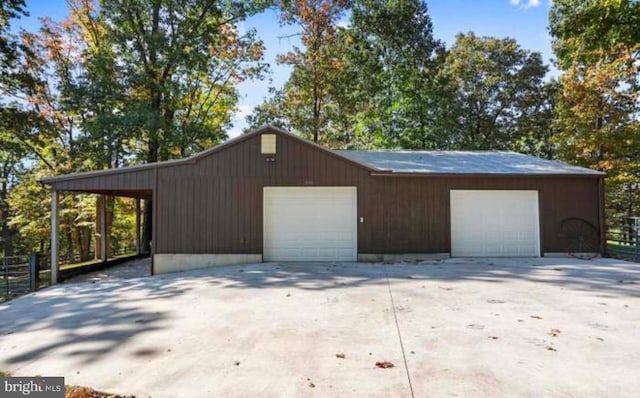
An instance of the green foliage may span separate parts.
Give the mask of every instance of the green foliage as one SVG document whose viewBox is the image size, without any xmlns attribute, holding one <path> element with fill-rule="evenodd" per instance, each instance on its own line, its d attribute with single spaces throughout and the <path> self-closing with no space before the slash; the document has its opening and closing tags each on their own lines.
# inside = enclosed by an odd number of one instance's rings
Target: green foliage
<svg viewBox="0 0 640 398">
<path fill-rule="evenodd" d="M 341 132 L 336 123 L 340 107 L 337 96 L 339 90 L 338 79 L 345 66 L 340 59 L 339 30 L 336 24 L 350 5 L 350 1 L 302 0 L 280 1 L 281 23 L 299 27 L 301 41 L 304 48 L 294 47 L 292 51 L 279 56 L 278 63 L 291 65 L 293 69 L 290 77 L 281 90 L 272 90 L 270 98 L 257 108 L 255 114 L 247 119 L 252 128 L 262 124 L 271 124 L 289 128 L 314 141 L 328 144 L 340 139 Z"/>
<path fill-rule="evenodd" d="M 14 67 L 20 56 L 20 46 L 14 36 L 9 33 L 9 29 L 11 20 L 28 15 L 25 9 L 25 4 L 24 0 L 3 0 L 0 4 L 0 83 L 4 86 L 12 77 Z"/>
<path fill-rule="evenodd" d="M 0 94 L 3 94 L 0 98 L 0 243 L 0 254 L 12 256 L 16 232 L 9 224 L 9 219 L 12 211 L 9 205 L 8 196 L 11 187 L 15 185 L 22 172 L 22 163 L 24 152 L 15 136 L 29 118 L 29 114 L 21 111 L 11 98 L 17 87 L 24 78 L 18 69 L 17 65 L 22 55 L 22 49 L 16 37 L 10 33 L 10 26 L 11 20 L 26 15 L 24 0 L 7 0 L 0 3 Z"/>
<path fill-rule="evenodd" d="M 440 139 L 434 123 L 438 117 L 437 72 L 443 60 L 443 45 L 433 37 L 431 20 L 428 14 L 426 4 L 420 0 L 400 1 L 359 0 L 352 11 L 351 26 L 348 38 L 347 64 L 355 86 L 352 91 L 358 114 L 355 127 L 356 135 L 363 146 L 397 147 L 430 149 L 438 147 Z"/>
<path fill-rule="evenodd" d="M 568 0 L 555 0 L 550 15 L 550 29 L 553 36 L 553 46 L 558 58 L 558 65 L 565 71 L 560 80 L 562 88 L 555 110 L 554 126 L 558 133 L 554 136 L 561 158 L 607 172 L 606 203 L 610 220 L 622 217 L 637 216 L 640 209 L 640 71 L 640 2 L 624 0 L 595 0 L 584 2 Z"/>
<path fill-rule="evenodd" d="M 552 132 L 549 124 L 555 86 L 544 84 L 543 79 L 547 71 L 539 53 L 523 50 L 513 39 L 479 38 L 472 33 L 458 35 L 456 43 L 447 51 L 441 42 L 433 37 L 432 23 L 425 3 L 419 0 L 388 1 L 378 0 L 360 0 L 351 5 L 350 24 L 344 28 L 334 28 L 343 3 L 328 10 L 322 2 L 293 2 L 295 7 L 282 10 L 284 21 L 296 21 L 302 28 L 303 49 L 297 49 L 280 58 L 294 66 L 293 73 L 282 89 L 273 89 L 269 98 L 247 119 L 252 128 L 267 122 L 291 129 L 308 138 L 320 137 L 320 142 L 335 147 L 433 149 L 515 149 L 551 157 L 553 152 L 549 138 Z"/>
<path fill-rule="evenodd" d="M 238 101 L 237 84 L 250 79 L 263 79 L 267 66 L 262 60 L 264 45 L 253 31 L 242 32 L 239 25 L 246 17 L 276 4 L 282 24 L 299 28 L 300 46 L 279 57 L 279 62 L 291 66 L 292 74 L 283 87 L 272 88 L 268 97 L 247 119 L 251 128 L 271 123 L 328 146 L 344 148 L 472 149 L 510 149 L 607 171 L 607 202 L 611 216 L 636 215 L 640 209 L 640 28 L 640 2 L 629 0 L 554 0 L 549 17 L 554 49 L 562 75 L 556 80 L 544 81 L 547 70 L 539 53 L 523 49 L 511 38 L 479 37 L 473 33 L 459 34 L 449 49 L 433 36 L 432 22 L 424 0 L 285 0 L 281 1 L 143 0 L 69 0 L 70 18 L 60 22 L 45 19 L 39 32 L 10 35 L 9 22 L 25 14 L 23 0 L 7 0 L 0 3 L 0 219 L 4 241 L 14 240 L 21 250 L 46 249 L 49 234 L 48 215 L 49 192 L 36 181 L 48 175 L 116 167 L 182 157 L 223 141 Z M 61 221 L 64 250 L 87 254 L 95 228 L 95 201 L 92 196 L 67 194 L 62 197 Z M 110 227 L 114 249 L 133 241 L 133 203 L 128 199 L 111 200 L 109 207 L 116 214 Z M 341 26 L 342 19 L 349 15 L 349 25 Z"/>
<path fill-rule="evenodd" d="M 128 131 L 144 144 L 140 157 L 149 162 L 183 156 L 224 140 L 237 99 L 236 85 L 246 79 L 260 76 L 266 66 L 261 63 L 263 44 L 255 36 L 255 31 L 239 34 L 238 22 L 257 9 L 256 3 L 246 2 L 179 0 L 163 1 L 141 0 L 125 2 L 114 0 L 102 0 L 99 14 L 104 23 L 106 34 L 122 68 L 122 78 L 127 86 L 127 106 L 122 111 L 122 120 L 126 122 Z"/>
<path fill-rule="evenodd" d="M 28 77 L 12 88 L 18 98 L 12 109 L 2 109 L 3 121 L 14 121 L 8 125 L 21 127 L 0 132 L 14 146 L 10 149 L 20 164 L 28 166 L 17 185 L 11 187 L 12 226 L 20 232 L 25 249 L 39 248 L 48 234 L 48 192 L 36 182 L 47 175 L 118 167 L 141 161 L 149 162 L 185 156 L 218 143 L 225 138 L 237 100 L 237 86 L 240 82 L 261 76 L 266 67 L 262 61 L 263 45 L 252 30 L 241 34 L 238 23 L 269 4 L 260 1 L 246 2 L 179 0 L 134 0 L 130 1 L 102 0 L 99 5 L 93 0 L 69 0 L 70 17 L 60 22 L 44 19 L 40 31 L 33 33 L 23 32 L 20 44 L 14 47 L 26 55 L 13 65 L 17 75 Z M 64 194 L 61 203 L 61 235 L 65 251 L 88 253 L 95 225 L 95 200 L 89 196 Z M 116 216 L 111 233 L 114 248 L 133 239 L 132 231 L 124 232 L 132 223 L 132 206 L 117 201 L 111 203 L 112 208 L 123 213 Z"/>
<path fill-rule="evenodd" d="M 568 68 L 574 63 L 586 65 L 592 65 L 602 61 L 615 58 L 615 53 L 620 46 L 628 48 L 637 47 L 640 42 L 640 2 L 633 0 L 554 0 L 549 16 L 550 24 L 550 31 L 553 37 L 553 48 L 558 58 L 559 65 L 563 70 Z"/>
<path fill-rule="evenodd" d="M 540 54 L 522 49 L 513 39 L 501 39 L 490 37 L 479 37 L 472 33 L 457 35 L 455 43 L 448 53 L 442 72 L 443 77 L 447 84 L 450 101 L 452 108 L 446 124 L 449 128 L 448 146 L 461 149 L 510 149 L 513 143 L 522 139 L 519 127 L 528 122 L 526 118 L 535 113 L 535 109 L 543 97 L 543 79 L 547 69 L 542 62 Z"/>
</svg>

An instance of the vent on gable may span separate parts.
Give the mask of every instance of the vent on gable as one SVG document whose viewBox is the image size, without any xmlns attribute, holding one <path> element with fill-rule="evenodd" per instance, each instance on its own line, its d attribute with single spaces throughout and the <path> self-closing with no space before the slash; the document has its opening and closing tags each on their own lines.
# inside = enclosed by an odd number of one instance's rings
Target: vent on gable
<svg viewBox="0 0 640 398">
<path fill-rule="evenodd" d="M 261 137 L 261 153 L 264 154 L 270 155 L 272 154 L 276 154 L 276 135 L 274 134 L 262 134 Z"/>
</svg>

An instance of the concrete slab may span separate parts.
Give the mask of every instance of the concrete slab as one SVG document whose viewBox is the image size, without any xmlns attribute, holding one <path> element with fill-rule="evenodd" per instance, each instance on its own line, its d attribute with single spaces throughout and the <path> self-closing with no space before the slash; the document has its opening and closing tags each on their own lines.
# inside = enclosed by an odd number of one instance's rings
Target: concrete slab
<svg viewBox="0 0 640 398">
<path fill-rule="evenodd" d="M 555 258 L 551 259 L 455 259 L 393 264 L 263 264 L 224 267 L 149 277 L 72 283 L 46 289 L 0 306 L 0 370 L 18 375 L 66 376 L 66 382 L 142 397 L 211 396 L 377 396 L 381 397 L 500 396 L 633 396 L 640 388 L 636 365 L 640 360 L 640 265 L 602 258 L 591 261 Z M 389 361 L 397 365 L 390 369 L 376 369 L 375 361 Z M 560 329 L 556 337 L 549 336 L 551 329 Z"/>
<path fill-rule="evenodd" d="M 151 261 L 150 257 L 146 257 L 136 259 L 119 264 L 97 271 L 79 275 L 64 281 L 64 283 L 95 282 L 107 280 L 135 278 L 138 277 L 150 276 L 151 272 Z"/>
</svg>

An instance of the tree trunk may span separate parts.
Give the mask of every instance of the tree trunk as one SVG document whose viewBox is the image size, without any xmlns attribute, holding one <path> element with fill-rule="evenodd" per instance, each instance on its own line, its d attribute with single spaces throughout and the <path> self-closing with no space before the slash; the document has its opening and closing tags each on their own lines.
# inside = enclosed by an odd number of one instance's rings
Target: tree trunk
<svg viewBox="0 0 640 398">
<path fill-rule="evenodd" d="M 5 164 L 2 171 L 0 193 L 0 224 L 1 236 L 3 244 L 2 248 L 3 250 L 4 256 L 13 256 L 13 241 L 14 231 L 8 226 L 9 216 L 9 206 L 7 202 L 8 190 L 8 182 L 10 170 L 9 166 Z"/>
<path fill-rule="evenodd" d="M 66 231 L 65 235 L 67 247 L 66 255 L 68 263 L 69 264 L 73 263 L 74 261 L 74 244 L 73 233 L 71 227 L 72 223 L 68 221 L 67 225 L 69 226 Z"/>
</svg>

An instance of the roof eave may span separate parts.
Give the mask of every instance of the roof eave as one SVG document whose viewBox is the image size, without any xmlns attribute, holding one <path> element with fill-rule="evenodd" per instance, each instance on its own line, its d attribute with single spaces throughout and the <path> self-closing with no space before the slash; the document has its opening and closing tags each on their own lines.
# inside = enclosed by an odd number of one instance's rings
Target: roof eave
<svg viewBox="0 0 640 398">
<path fill-rule="evenodd" d="M 203 151 L 194 154 L 187 158 L 170 160 L 159 162 L 142 164 L 118 168 L 98 170 L 47 177 L 37 180 L 42 184 L 51 185 L 60 182 L 88 178 L 99 177 L 108 175 L 133 172 L 184 164 L 194 164 L 199 160 L 210 155 L 264 133 L 271 133 L 280 134 L 316 148 L 330 155 L 365 169 L 370 172 L 380 172 L 384 171 L 367 164 L 339 154 L 322 146 L 304 139 L 285 130 L 271 125 L 264 125 L 249 133 L 241 135 Z"/>
</svg>

